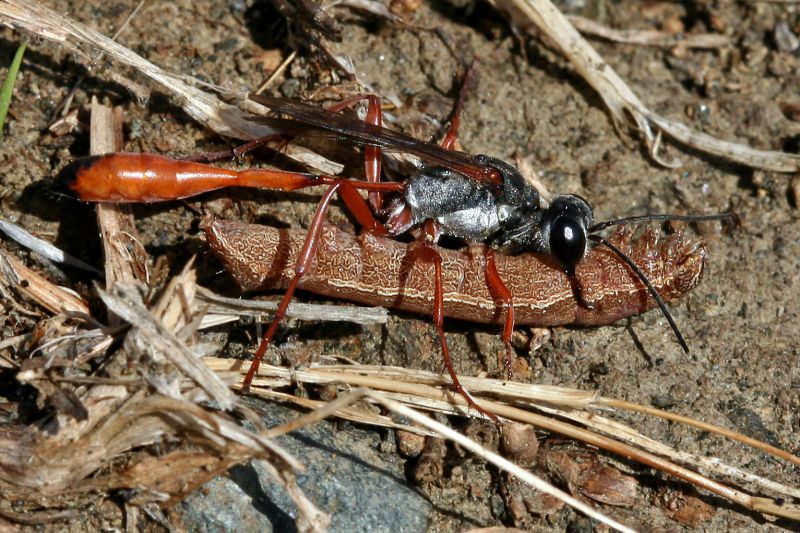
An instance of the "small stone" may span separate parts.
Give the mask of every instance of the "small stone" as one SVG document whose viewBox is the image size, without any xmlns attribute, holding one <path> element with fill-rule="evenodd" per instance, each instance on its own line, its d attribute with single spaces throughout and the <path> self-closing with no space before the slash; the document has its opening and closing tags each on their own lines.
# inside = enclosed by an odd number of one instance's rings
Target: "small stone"
<svg viewBox="0 0 800 533">
<path fill-rule="evenodd" d="M 420 485 L 438 484 L 444 476 L 444 459 L 446 452 L 446 442 L 442 439 L 431 437 L 427 437 L 425 441 L 425 446 L 418 460 L 413 472 L 413 477 L 415 482 Z"/>
<path fill-rule="evenodd" d="M 796 208 L 800 207 L 800 174 L 796 174 L 791 180 L 790 185 L 790 195 L 792 202 L 793 206 Z"/>
<path fill-rule="evenodd" d="M 424 436 L 410 431 L 398 430 L 396 433 L 396 437 L 397 449 L 401 456 L 408 458 L 418 457 L 424 449 L 426 437 Z"/>
<path fill-rule="evenodd" d="M 534 426 L 526 424 L 516 423 L 510 423 L 503 426 L 501 432 L 501 448 L 506 458 L 520 466 L 525 467 L 533 466 L 536 462 L 539 445 Z"/>
<path fill-rule="evenodd" d="M 393 14 L 401 16 L 409 16 L 414 14 L 422 5 L 422 0 L 391 0 L 390 2 L 389 9 Z"/>
<path fill-rule="evenodd" d="M 479 444 L 486 449 L 495 452 L 498 448 L 500 439 L 496 425 L 490 422 L 482 420 L 472 419 L 465 429 L 465 435 Z"/>
<path fill-rule="evenodd" d="M 672 16 L 664 21 L 662 26 L 662 30 L 667 33 L 674 35 L 682 33 L 685 31 L 685 27 L 683 23 L 680 18 L 676 16 Z"/>
<path fill-rule="evenodd" d="M 792 31 L 789 26 L 784 20 L 776 24 L 773 31 L 773 35 L 776 47 L 781 52 L 788 53 L 792 53 L 800 47 L 800 39 Z"/>
<path fill-rule="evenodd" d="M 780 105 L 781 111 L 785 117 L 789 120 L 796 122 L 800 122 L 800 103 L 784 103 Z"/>
</svg>

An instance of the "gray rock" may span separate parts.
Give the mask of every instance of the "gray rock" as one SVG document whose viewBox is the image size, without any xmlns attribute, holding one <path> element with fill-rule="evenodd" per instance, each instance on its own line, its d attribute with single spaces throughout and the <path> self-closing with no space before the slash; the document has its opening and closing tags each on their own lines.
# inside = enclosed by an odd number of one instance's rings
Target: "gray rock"
<svg viewBox="0 0 800 533">
<path fill-rule="evenodd" d="M 325 421 L 277 439 L 280 445 L 304 464 L 308 470 L 298 476 L 298 482 L 304 492 L 319 508 L 332 516 L 330 532 L 415 532 L 424 530 L 430 509 L 429 501 L 406 482 L 404 471 L 405 462 L 395 454 L 383 454 L 378 451 L 381 441 L 379 432 L 362 430 L 349 425 L 346 430 L 337 430 L 334 423 Z M 184 523 L 191 531 L 293 531 L 296 509 L 287 494 L 270 476 L 258 460 L 230 469 L 227 476 L 216 478 L 183 503 Z M 264 402 L 248 401 L 270 427 L 299 416 L 299 412 L 280 405 Z"/>
</svg>

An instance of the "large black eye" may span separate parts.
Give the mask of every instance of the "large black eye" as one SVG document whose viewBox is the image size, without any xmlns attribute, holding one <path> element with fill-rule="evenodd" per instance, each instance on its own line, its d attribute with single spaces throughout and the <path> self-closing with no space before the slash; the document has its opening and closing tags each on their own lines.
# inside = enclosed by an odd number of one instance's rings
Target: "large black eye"
<svg viewBox="0 0 800 533">
<path fill-rule="evenodd" d="M 585 230 L 579 221 L 565 216 L 559 216 L 553 221 L 550 231 L 550 248 L 551 252 L 560 263 L 566 267 L 573 267 L 582 259 L 585 253 L 587 240 Z"/>
</svg>

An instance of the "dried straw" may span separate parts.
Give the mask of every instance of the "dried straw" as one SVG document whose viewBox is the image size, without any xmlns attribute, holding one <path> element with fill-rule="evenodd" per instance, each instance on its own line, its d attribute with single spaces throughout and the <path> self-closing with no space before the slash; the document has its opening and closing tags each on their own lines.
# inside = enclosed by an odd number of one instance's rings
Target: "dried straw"
<svg viewBox="0 0 800 533">
<path fill-rule="evenodd" d="M 469 390 L 481 407 L 507 420 L 525 423 L 572 438 L 635 460 L 705 489 L 746 508 L 771 515 L 800 520 L 800 506 L 790 503 L 791 499 L 800 497 L 800 489 L 773 481 L 728 464 L 718 457 L 700 456 L 679 450 L 647 437 L 629 426 L 608 418 L 605 414 L 613 414 L 614 408 L 637 411 L 689 424 L 701 429 L 751 445 L 782 460 L 800 465 L 800 457 L 720 427 L 637 405 L 601 397 L 595 393 L 560 387 L 534 385 L 460 375 L 459 380 Z M 292 369 L 262 364 L 252 386 L 254 393 L 309 407 L 317 405 L 284 393 L 279 398 L 272 389 L 298 384 L 334 384 L 347 388 L 364 388 L 381 392 L 382 396 L 421 410 L 481 418 L 480 413 L 468 410 L 464 398 L 452 391 L 449 381 L 437 374 L 404 368 L 361 365 L 315 365 Z M 367 410 L 350 409 L 337 411 L 336 415 L 349 420 L 386 427 L 395 427 L 389 420 Z M 211 368 L 221 372 L 230 372 L 230 360 L 207 358 L 206 362 Z M 751 490 L 776 494 L 775 498 L 751 495 L 714 478 L 745 486 Z"/>
</svg>

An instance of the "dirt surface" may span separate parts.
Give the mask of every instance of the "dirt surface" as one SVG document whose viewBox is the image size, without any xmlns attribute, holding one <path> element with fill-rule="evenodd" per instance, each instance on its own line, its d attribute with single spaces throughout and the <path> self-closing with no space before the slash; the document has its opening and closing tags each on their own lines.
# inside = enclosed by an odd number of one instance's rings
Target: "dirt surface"
<svg viewBox="0 0 800 533">
<path fill-rule="evenodd" d="M 557 328 L 533 354 L 520 342 L 519 356 L 529 356 L 530 381 L 598 391 L 603 395 L 656 406 L 735 429 L 797 454 L 800 428 L 800 316 L 800 230 L 797 207 L 799 190 L 789 175 L 752 171 L 666 144 L 667 153 L 683 160 L 680 169 L 665 169 L 653 163 L 635 139 L 621 139 L 596 93 L 555 53 L 533 39 L 520 46 L 501 17 L 481 2 L 424 3 L 409 18 L 415 28 L 405 28 L 346 10 L 333 12 L 342 25 L 342 40 L 334 49 L 352 58 L 360 79 L 381 95 L 394 97 L 404 105 L 391 111 L 398 127 L 423 138 L 435 132 L 428 119 L 444 122 L 452 106 L 463 64 L 479 55 L 478 84 L 467 100 L 459 139 L 464 150 L 503 158 L 526 157 L 552 192 L 580 194 L 592 202 L 598 221 L 636 213 L 711 213 L 734 210 L 742 220 L 739 228 L 728 232 L 715 223 L 694 227 L 709 245 L 708 270 L 701 285 L 671 310 L 692 351 L 684 354 L 657 310 L 612 327 L 581 329 Z M 591 41 L 605 59 L 653 110 L 711 134 L 760 148 L 800 150 L 800 57 L 797 50 L 782 52 L 774 33 L 779 22 L 800 34 L 800 6 L 718 0 L 680 4 L 625 1 L 570 4 L 574 13 L 593 13 L 598 21 L 616 28 L 715 31 L 730 35 L 731 45 L 721 51 L 673 51 L 656 48 Z M 52 194 L 45 186 L 64 164 L 87 151 L 87 124 L 83 112 L 79 128 L 61 136 L 45 131 L 54 110 L 76 80 L 86 75 L 71 106 L 83 109 L 92 95 L 122 106 L 126 115 L 126 150 L 186 154 L 223 148 L 226 142 L 197 126 L 159 91 L 143 103 L 105 75 L 111 66 L 99 58 L 89 73 L 51 42 L 34 41 L 25 58 L 0 155 L 4 163 L 0 191 L 2 215 L 92 264 L 100 262 L 92 208 Z M 258 87 L 289 50 L 283 21 L 269 6 L 242 1 L 182 0 L 175 2 L 148 2 L 118 40 L 163 68 L 243 90 Z M 229 218 L 298 227 L 309 224 L 317 195 L 230 191 L 180 203 L 135 208 L 144 243 L 153 257 L 164 257 L 173 272 L 198 252 L 205 284 L 234 295 L 234 287 L 207 253 L 197 229 L 196 208 Z M 360 361 L 441 370 L 436 334 L 426 318 L 395 314 L 386 328 L 290 323 L 267 358 L 286 356 L 300 361 L 318 354 L 338 353 Z M 500 475 L 481 463 L 457 456 L 439 481 L 419 488 L 434 503 L 427 525 L 434 532 L 515 523 L 502 502 Z M 714 455 L 780 482 L 798 485 L 797 469 L 730 442 L 663 421 L 631 416 L 628 421 L 651 437 L 701 455 Z M 450 321 L 445 328 L 458 373 L 499 375 L 497 356 L 503 349 L 497 329 Z M 634 505 L 603 510 L 638 528 L 674 530 L 677 525 L 653 502 L 664 480 L 643 467 L 625 466 L 641 483 Z M 326 65 L 303 50 L 269 91 L 304 99 L 337 81 Z M 109 35 L 115 32 L 137 2 L 49 2 L 44 3 Z M 717 513 L 700 527 L 708 531 L 778 531 L 795 529 L 798 524 L 776 523 L 704 495 Z M 4 238 L 0 244 L 60 284 L 85 291 L 92 280 L 78 271 L 46 265 Z M 516 526 L 588 532 L 592 526 L 566 509 L 543 520 L 525 516 Z M 253 347 L 253 325 L 237 325 L 221 331 L 229 338 L 226 353 L 236 357 Z M 8 312 L 0 320 L 0 339 L 31 329 L 36 320 Z M 0 66 L 9 64 L 20 37 L 5 29 L 0 42 Z M 339 210 L 330 218 L 345 229 L 353 226 Z M 252 157 L 248 165 L 274 161 L 270 154 Z M 358 156 L 352 153 L 351 172 L 358 173 Z M 440 35 L 420 28 L 439 28 Z"/>
</svg>

